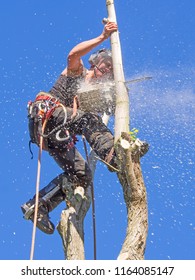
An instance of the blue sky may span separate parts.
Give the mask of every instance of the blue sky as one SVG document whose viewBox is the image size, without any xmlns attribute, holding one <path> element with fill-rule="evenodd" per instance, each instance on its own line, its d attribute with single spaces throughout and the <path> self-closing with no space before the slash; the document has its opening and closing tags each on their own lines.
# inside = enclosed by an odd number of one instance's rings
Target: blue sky
<svg viewBox="0 0 195 280">
<path fill-rule="evenodd" d="M 138 1 L 122 1 L 116 0 L 115 4 L 120 35 L 125 75 L 127 80 L 145 76 L 152 76 L 153 80 L 134 84 L 130 88 L 131 129 L 135 126 L 139 131 L 139 138 L 147 140 L 151 145 L 150 151 L 141 161 L 148 198 L 149 228 L 145 258 L 161 260 L 195 259 L 194 212 L 194 115 L 195 41 L 194 33 L 195 19 L 195 4 L 193 0 L 167 1 L 146 0 Z M 32 222 L 23 220 L 20 205 L 33 196 L 35 191 L 38 147 L 33 146 L 34 157 L 31 161 L 28 146 L 27 114 L 26 105 L 41 90 L 49 90 L 66 64 L 67 54 L 75 44 L 99 35 L 103 27 L 101 21 L 107 14 L 105 0 L 93 1 L 52 1 L 24 0 L 18 1 L 9 0 L 1 2 L 0 17 L 0 61 L 1 113 L 0 117 L 1 161 L 0 231 L 0 259 L 15 260 L 29 259 L 31 242 Z M 97 243 L 97 258 L 104 260 L 117 258 L 125 236 L 126 222 L 126 211 L 121 187 L 115 174 L 109 173 L 103 164 L 98 163 L 95 180 Z M 51 237 L 37 230 L 35 252 L 35 259 L 64 259 L 60 236 L 56 232 Z M 41 188 L 62 171 L 45 152 L 42 159 Z M 91 209 L 85 219 L 85 239 L 86 259 L 93 259 L 93 242 Z M 55 225 L 59 221 L 61 210 L 65 207 L 64 202 L 50 214 Z M 84 155 L 82 141 L 78 141 L 78 148 Z M 114 121 L 112 117 L 109 126 L 113 130 Z M 109 40 L 101 46 L 109 47 Z M 87 56 L 83 61 L 88 67 Z"/>
</svg>

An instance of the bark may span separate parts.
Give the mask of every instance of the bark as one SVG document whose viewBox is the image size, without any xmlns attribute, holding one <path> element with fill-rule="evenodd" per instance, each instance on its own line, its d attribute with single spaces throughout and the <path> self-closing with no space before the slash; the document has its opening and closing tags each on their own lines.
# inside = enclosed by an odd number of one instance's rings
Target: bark
<svg viewBox="0 0 195 280">
<path fill-rule="evenodd" d="M 128 91 L 125 84 L 120 43 L 118 32 L 114 32 L 111 36 L 112 57 L 113 61 L 114 76 L 116 87 L 116 99 L 115 122 L 115 149 L 117 154 L 119 170 L 123 170 L 117 173 L 123 189 L 127 212 L 127 225 L 126 236 L 120 253 L 117 259 L 127 259 L 131 260 L 144 258 L 144 254 L 146 243 L 148 227 L 147 202 L 146 190 L 142 174 L 139 157 L 139 148 L 133 142 L 128 135 L 130 125 L 129 100 Z M 108 19 L 111 21 L 117 22 L 113 0 L 106 0 L 108 15 Z"/>
<path fill-rule="evenodd" d="M 146 190 L 142 174 L 140 162 L 139 151 L 139 147 L 136 147 L 133 142 L 129 138 L 129 141 L 125 140 L 125 142 L 123 137 L 117 144 L 116 149 L 119 156 L 119 166 L 120 170 L 124 170 L 124 172 L 119 172 L 118 175 L 120 181 L 123 188 L 124 198 L 126 204 L 127 212 L 127 223 L 126 236 L 120 253 L 118 257 L 119 260 L 140 260 L 144 259 L 144 255 L 146 244 L 148 225 L 147 201 Z M 121 135 L 124 137 L 124 134 Z"/>
<path fill-rule="evenodd" d="M 67 208 L 61 212 L 61 219 L 57 227 L 59 233 L 62 239 L 63 247 L 64 249 L 65 259 L 70 260 L 85 260 L 84 239 L 84 224 L 83 224 L 85 216 L 89 208 L 91 200 L 91 195 L 90 191 L 91 185 L 85 190 L 81 187 L 77 187 L 74 191 L 70 189 L 66 198 Z"/>
<path fill-rule="evenodd" d="M 119 37 L 119 32 L 115 32 L 111 34 L 111 47 L 112 53 L 113 67 L 115 84 L 116 94 L 116 98 L 115 121 L 115 144 L 121 136 L 121 132 L 128 132 L 129 130 L 130 113 L 129 110 L 129 99 L 127 87 L 126 87 L 124 74 L 122 60 L 121 47 Z M 117 22 L 116 17 L 116 15 L 114 5 L 114 1 L 112 0 L 106 0 L 106 2 L 108 13 L 108 20 L 110 21 Z"/>
</svg>

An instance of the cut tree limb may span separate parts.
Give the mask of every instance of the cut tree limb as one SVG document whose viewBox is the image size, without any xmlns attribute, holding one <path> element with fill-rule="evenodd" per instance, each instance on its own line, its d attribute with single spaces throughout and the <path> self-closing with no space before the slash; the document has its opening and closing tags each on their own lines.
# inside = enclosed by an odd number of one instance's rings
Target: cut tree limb
<svg viewBox="0 0 195 280">
<path fill-rule="evenodd" d="M 119 179 L 123 188 L 124 197 L 127 209 L 127 222 L 126 237 L 124 242 L 120 253 L 118 257 L 119 260 L 123 259 L 134 260 L 140 260 L 144 259 L 144 254 L 145 250 L 148 227 L 148 223 L 147 202 L 146 190 L 143 178 L 140 164 L 139 151 L 137 146 L 137 154 L 134 146 L 132 154 L 132 141 L 127 141 L 127 136 L 126 139 L 122 139 L 117 143 L 116 148 L 117 153 L 121 170 L 118 174 Z M 127 135 L 123 133 L 123 137 Z M 127 142 L 129 143 L 129 149 L 128 147 Z"/>
<path fill-rule="evenodd" d="M 84 227 L 83 222 L 86 214 L 89 208 L 91 200 L 90 186 L 85 190 L 81 187 L 77 187 L 74 191 L 70 189 L 66 199 L 67 208 L 61 212 L 61 219 L 57 227 L 59 233 L 62 239 L 65 256 L 65 259 L 70 260 L 85 260 L 84 239 Z"/>
</svg>

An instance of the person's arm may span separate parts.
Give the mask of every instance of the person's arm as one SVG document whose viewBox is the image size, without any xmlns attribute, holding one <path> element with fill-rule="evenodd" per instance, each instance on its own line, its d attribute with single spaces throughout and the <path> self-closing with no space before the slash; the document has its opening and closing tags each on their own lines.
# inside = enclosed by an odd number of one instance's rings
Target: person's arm
<svg viewBox="0 0 195 280">
<path fill-rule="evenodd" d="M 112 32 L 117 31 L 117 24 L 113 22 L 108 22 L 104 27 L 103 31 L 101 35 L 93 39 L 80 43 L 73 48 L 70 52 L 68 56 L 67 67 L 67 74 L 71 76 L 76 76 L 80 75 L 83 71 L 83 64 L 81 58 L 83 56 L 90 52 L 91 50 L 100 44 L 110 36 Z"/>
</svg>

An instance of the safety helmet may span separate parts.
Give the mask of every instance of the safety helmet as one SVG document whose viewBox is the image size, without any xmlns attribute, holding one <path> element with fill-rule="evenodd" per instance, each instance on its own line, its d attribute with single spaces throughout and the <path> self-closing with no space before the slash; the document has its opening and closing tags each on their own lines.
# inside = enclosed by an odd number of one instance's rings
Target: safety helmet
<svg viewBox="0 0 195 280">
<path fill-rule="evenodd" d="M 89 60 L 88 60 L 91 65 L 94 66 L 98 65 L 99 62 L 103 59 L 108 59 L 112 60 L 112 54 L 110 50 L 108 49 L 103 48 L 92 54 L 91 55 L 89 58 Z"/>
</svg>

